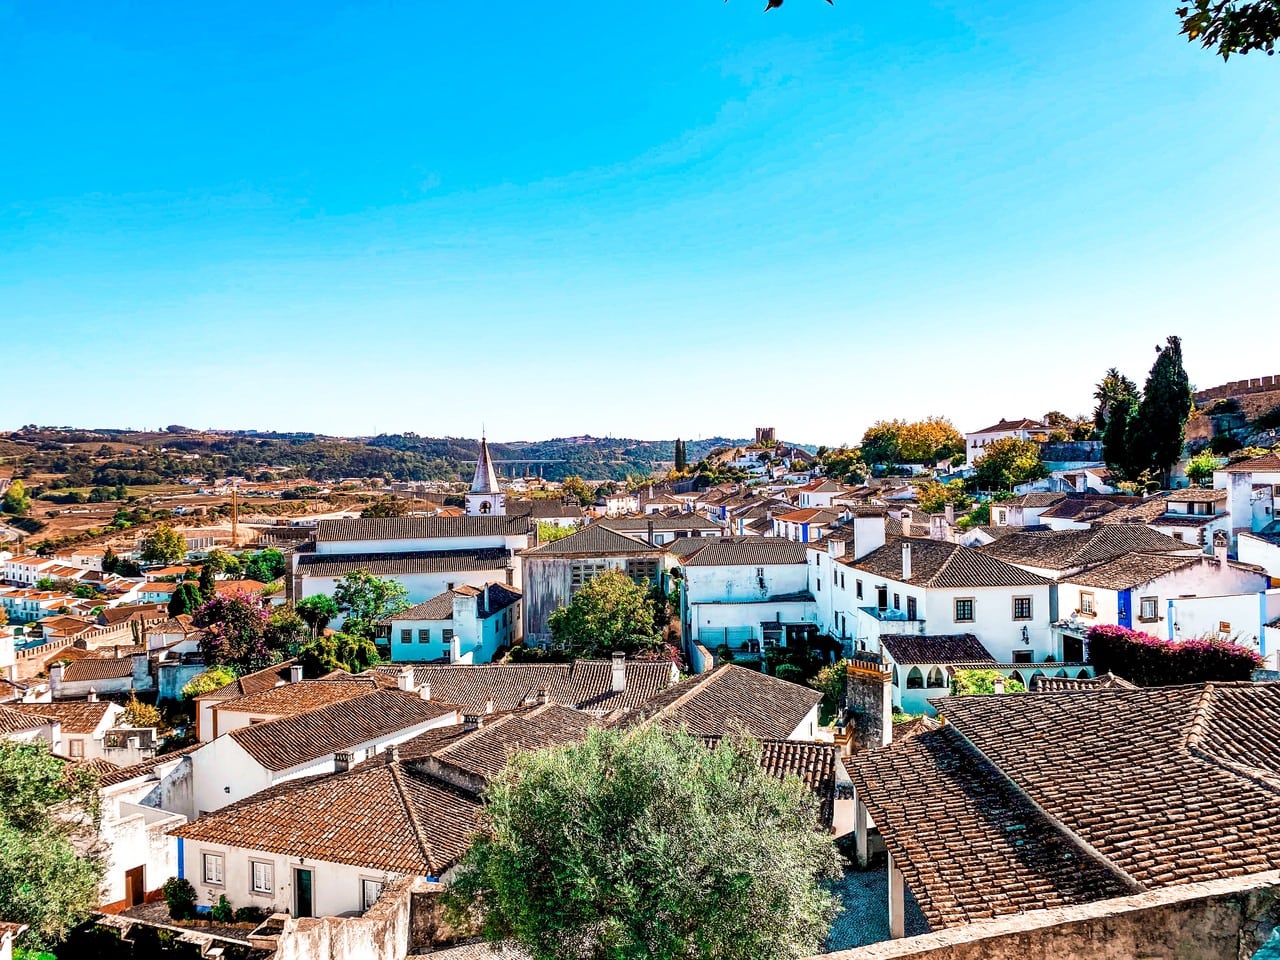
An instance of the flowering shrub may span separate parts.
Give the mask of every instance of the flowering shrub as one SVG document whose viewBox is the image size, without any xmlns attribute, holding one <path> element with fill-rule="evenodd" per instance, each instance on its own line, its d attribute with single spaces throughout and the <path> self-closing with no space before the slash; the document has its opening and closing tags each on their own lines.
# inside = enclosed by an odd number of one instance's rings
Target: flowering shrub
<svg viewBox="0 0 1280 960">
<path fill-rule="evenodd" d="M 1114 625 L 1092 627 L 1088 634 L 1089 660 L 1097 673 L 1110 672 L 1140 686 L 1154 686 L 1215 681 L 1248 681 L 1263 661 L 1257 653 L 1239 644 L 1212 639 L 1196 639 L 1181 641 L 1168 641 L 1149 634 Z"/>
</svg>

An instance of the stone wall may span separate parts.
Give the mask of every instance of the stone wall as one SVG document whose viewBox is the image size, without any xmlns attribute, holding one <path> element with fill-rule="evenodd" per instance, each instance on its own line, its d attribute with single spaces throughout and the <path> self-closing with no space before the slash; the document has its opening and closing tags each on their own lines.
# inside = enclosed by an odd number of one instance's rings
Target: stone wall
<svg viewBox="0 0 1280 960">
<path fill-rule="evenodd" d="M 822 960 L 1056 960 L 1067 957 L 1077 960 L 1248 960 L 1275 930 L 1280 914 L 1280 870 L 1242 877 L 1166 888 L 1157 891 L 1074 907 L 1039 911 L 823 955 Z"/>
<path fill-rule="evenodd" d="M 1196 392 L 1194 398 L 1196 405 L 1201 406 L 1214 400 L 1276 390 L 1280 390 L 1280 375 L 1276 375 L 1231 382 L 1219 386 Z"/>
<path fill-rule="evenodd" d="M 282 927 L 278 935 L 252 938 L 256 946 L 275 950 L 274 960 L 403 960 L 406 956 L 431 946 L 443 936 L 438 903 L 441 885 L 417 878 L 405 878 L 388 884 L 376 904 L 360 917 L 282 918 Z"/>
</svg>

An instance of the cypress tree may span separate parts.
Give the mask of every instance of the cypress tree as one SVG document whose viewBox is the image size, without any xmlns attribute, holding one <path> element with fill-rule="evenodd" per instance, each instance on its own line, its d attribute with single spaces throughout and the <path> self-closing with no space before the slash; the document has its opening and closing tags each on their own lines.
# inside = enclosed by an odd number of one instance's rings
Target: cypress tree
<svg viewBox="0 0 1280 960">
<path fill-rule="evenodd" d="M 1185 436 L 1185 427 L 1193 407 L 1191 388 L 1183 363 L 1180 338 L 1170 335 L 1152 367 L 1145 385 L 1142 398 L 1129 431 L 1129 443 L 1135 463 L 1160 475 L 1165 479 L 1182 454 Z"/>
</svg>

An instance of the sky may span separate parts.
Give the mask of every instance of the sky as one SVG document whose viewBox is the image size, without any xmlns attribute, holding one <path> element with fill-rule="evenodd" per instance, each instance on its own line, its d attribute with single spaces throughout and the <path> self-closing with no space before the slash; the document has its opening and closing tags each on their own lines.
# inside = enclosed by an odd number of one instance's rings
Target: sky
<svg viewBox="0 0 1280 960">
<path fill-rule="evenodd" d="M 1180 37 L 1171 2 L 923 0 L 793 0 L 764 15 L 763 0 L 400 2 L 0 2 L 0 319 L 0 425 L 249 428 L 359 435 L 399 431 L 508 440 L 586 434 L 647 438 L 742 436 L 761 424 L 796 442 L 853 443 L 876 418 L 948 415 L 963 432 L 1003 418 L 1089 410 L 1093 385 L 1112 364 L 1141 382 L 1165 336 L 1179 334 L 1195 385 L 1280 373 L 1276 291 L 1280 270 L 1280 62 L 1257 54 L 1225 62 Z"/>
</svg>

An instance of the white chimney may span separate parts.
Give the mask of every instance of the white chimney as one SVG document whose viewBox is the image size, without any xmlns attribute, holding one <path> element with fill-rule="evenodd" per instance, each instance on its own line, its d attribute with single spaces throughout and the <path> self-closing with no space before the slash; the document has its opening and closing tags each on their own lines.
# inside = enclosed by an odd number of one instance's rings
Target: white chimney
<svg viewBox="0 0 1280 960">
<path fill-rule="evenodd" d="M 87 701 L 91 703 L 96 703 L 99 699 L 95 688 L 90 688 L 87 698 Z"/>
<path fill-rule="evenodd" d="M 847 545 L 846 541 L 842 539 L 830 538 L 827 543 L 828 553 L 831 558 L 835 559 L 845 556 Z"/>
<path fill-rule="evenodd" d="M 1214 556 L 1219 566 L 1225 569 L 1228 561 L 1228 538 L 1219 531 L 1214 536 Z"/>
<path fill-rule="evenodd" d="M 911 580 L 912 574 L 912 560 L 911 553 L 912 547 L 909 541 L 902 542 L 902 580 L 905 582 Z"/>
<path fill-rule="evenodd" d="M 614 652 L 612 656 L 611 675 L 612 673 L 612 690 L 615 692 L 621 692 L 625 690 L 626 686 L 626 672 L 625 653 L 621 652 Z"/>
<path fill-rule="evenodd" d="M 485 712 L 484 710 L 485 715 L 491 714 L 495 712 L 495 704 L 493 699 L 490 697 L 486 703 Z"/>
<path fill-rule="evenodd" d="M 303 678 L 303 667 L 299 664 L 291 664 L 289 670 L 289 682 L 294 684 L 301 682 Z"/>
<path fill-rule="evenodd" d="M 335 772 L 340 773 L 347 772 L 352 765 L 353 759 L 353 755 L 347 751 L 340 751 L 335 753 L 334 758 L 334 768 Z"/>
<path fill-rule="evenodd" d="M 993 693 L 998 694 L 1005 694 L 1005 679 L 1002 674 L 993 680 Z"/>
<path fill-rule="evenodd" d="M 903 536 L 908 538 L 911 534 L 911 515 L 909 511 L 903 510 L 900 514 L 901 530 Z"/>
<path fill-rule="evenodd" d="M 414 670 L 412 666 L 406 664 L 400 670 L 397 681 L 397 685 L 400 690 L 408 692 L 415 690 L 414 675 Z"/>
<path fill-rule="evenodd" d="M 419 688 L 419 694 L 422 700 L 431 700 L 431 686 L 429 680 Z"/>
<path fill-rule="evenodd" d="M 949 526 L 954 525 L 955 521 L 955 508 L 953 503 L 947 502 L 944 506 L 944 514 L 946 522 Z"/>
<path fill-rule="evenodd" d="M 394 743 L 388 746 L 385 752 L 386 754 L 386 763 L 390 765 L 398 762 L 400 758 L 398 744 Z"/>
</svg>

